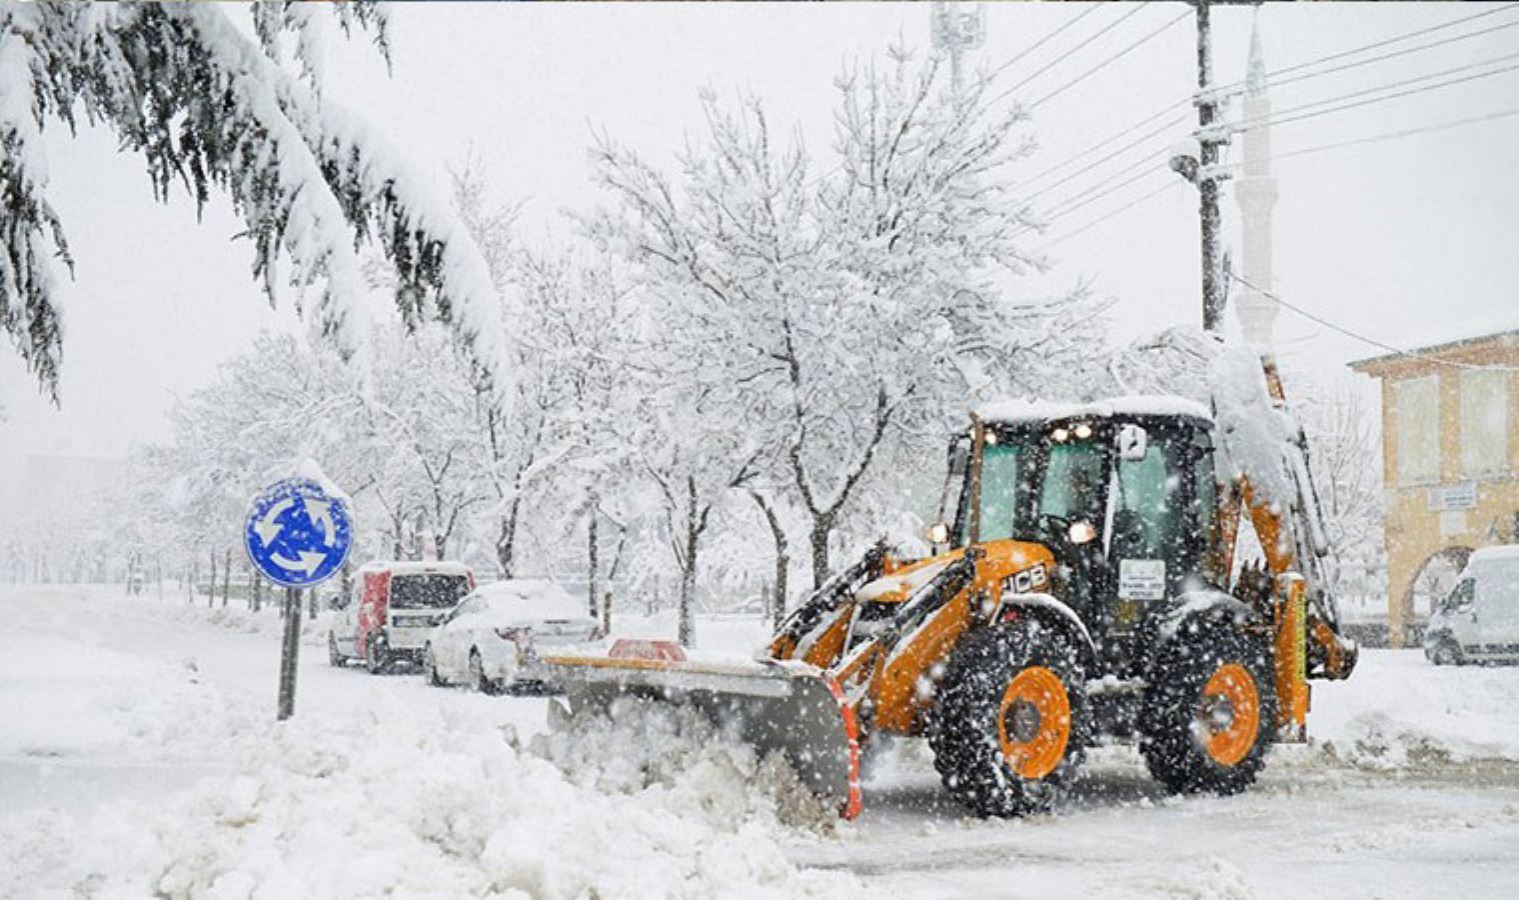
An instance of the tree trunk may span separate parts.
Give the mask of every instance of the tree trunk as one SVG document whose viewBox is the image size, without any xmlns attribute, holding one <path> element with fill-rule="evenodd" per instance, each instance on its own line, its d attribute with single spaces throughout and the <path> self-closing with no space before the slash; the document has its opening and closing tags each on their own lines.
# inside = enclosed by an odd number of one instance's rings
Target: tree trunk
<svg viewBox="0 0 1519 900">
<path fill-rule="evenodd" d="M 684 564 L 681 568 L 681 580 L 678 604 L 678 643 L 684 647 L 695 647 L 694 623 L 692 606 L 696 581 L 699 535 L 697 501 L 694 479 L 689 479 L 688 484 L 688 508 Z"/>
<path fill-rule="evenodd" d="M 500 520 L 500 531 L 496 544 L 498 566 L 503 578 L 511 578 L 513 573 L 515 542 L 521 502 L 520 495 L 511 502 L 509 514 Z"/>
<path fill-rule="evenodd" d="M 598 510 L 597 506 L 598 498 L 593 494 L 591 498 L 588 526 L 588 605 L 589 615 L 593 618 L 597 617 L 598 537 L 597 530 Z"/>
<path fill-rule="evenodd" d="M 771 532 L 775 550 L 774 591 L 770 610 L 774 624 L 778 627 L 785 616 L 788 594 L 789 566 L 790 562 L 787 536 L 776 512 L 757 491 L 751 491 L 750 496 L 762 511 Z"/>
<path fill-rule="evenodd" d="M 812 556 L 813 590 L 819 589 L 830 575 L 828 552 L 829 538 L 835 524 L 833 514 L 813 515 L 809 538 Z"/>
<path fill-rule="evenodd" d="M 215 551 L 213 550 L 209 552 L 210 568 L 210 574 L 208 582 L 208 609 L 214 605 L 215 593 L 215 588 L 217 576 L 217 564 Z"/>
<path fill-rule="evenodd" d="M 223 566 L 223 579 L 222 602 L 223 608 L 227 607 L 229 601 L 230 591 L 230 572 L 231 550 L 229 548 L 224 551 Z"/>
<path fill-rule="evenodd" d="M 251 609 L 256 614 L 261 611 L 263 588 L 264 583 L 261 574 L 256 571 L 252 571 L 250 578 L 252 585 L 252 592 Z"/>
</svg>

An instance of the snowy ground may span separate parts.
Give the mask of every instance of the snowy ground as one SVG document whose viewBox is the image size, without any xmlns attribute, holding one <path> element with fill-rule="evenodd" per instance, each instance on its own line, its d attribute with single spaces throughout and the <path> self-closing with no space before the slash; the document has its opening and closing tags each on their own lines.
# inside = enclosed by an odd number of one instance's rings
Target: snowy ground
<svg viewBox="0 0 1519 900">
<path fill-rule="evenodd" d="M 1235 798 L 1167 798 L 1147 777 L 1132 750 L 1102 749 L 1059 814 L 1018 821 L 974 820 L 945 800 L 921 744 L 894 747 L 867 788 L 865 816 L 849 825 L 823 815 L 741 749 L 715 742 L 697 721 L 635 719 L 567 735 L 545 733 L 546 701 L 428 688 L 414 675 L 377 676 L 328 668 L 316 630 L 303 648 L 297 718 L 283 727 L 272 725 L 278 637 L 277 620 L 95 589 L 3 587 L 0 608 L 13 641 L 0 658 L 0 896 L 281 898 L 370 896 L 681 897 L 738 896 L 1046 897 L 1088 895 L 1139 897 L 1519 897 L 1519 667 L 1436 669 L 1412 652 L 1370 651 L 1348 684 L 1316 684 L 1310 746 L 1278 748 L 1257 789 Z M 765 633 L 757 621 L 703 619 L 699 639 L 710 648 L 749 646 Z M 665 627 L 628 619 L 627 631 Z"/>
</svg>

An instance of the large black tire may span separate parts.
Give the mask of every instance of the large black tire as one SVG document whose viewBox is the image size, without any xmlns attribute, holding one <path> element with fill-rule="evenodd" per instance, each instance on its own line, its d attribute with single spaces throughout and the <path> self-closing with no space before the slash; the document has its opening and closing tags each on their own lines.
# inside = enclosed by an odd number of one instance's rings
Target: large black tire
<svg viewBox="0 0 1519 900">
<path fill-rule="evenodd" d="M 942 782 L 956 800 L 983 816 L 1014 816 L 1046 811 L 1064 786 L 1074 775 L 1083 757 L 1088 728 L 1084 673 L 1077 648 L 1065 634 L 1034 621 L 984 629 L 963 639 L 952 655 L 938 689 L 938 701 L 928 726 L 928 738 Z"/>
<path fill-rule="evenodd" d="M 1150 673 L 1139 716 L 1140 750 L 1152 775 L 1173 793 L 1211 792 L 1224 795 L 1238 793 L 1251 785 L 1264 765 L 1266 751 L 1275 730 L 1277 703 L 1270 653 L 1266 643 L 1228 625 L 1181 629 L 1161 650 Z"/>
</svg>

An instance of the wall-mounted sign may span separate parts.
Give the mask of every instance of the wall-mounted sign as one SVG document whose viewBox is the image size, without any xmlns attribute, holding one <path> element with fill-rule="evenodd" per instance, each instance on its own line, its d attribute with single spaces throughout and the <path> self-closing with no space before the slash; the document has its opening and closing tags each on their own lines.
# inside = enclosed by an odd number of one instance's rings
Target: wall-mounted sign
<svg viewBox="0 0 1519 900">
<path fill-rule="evenodd" d="M 1439 512 L 1443 511 L 1471 509 L 1475 507 L 1477 499 L 1476 483 L 1468 481 L 1457 484 L 1428 488 L 1428 510 Z"/>
</svg>

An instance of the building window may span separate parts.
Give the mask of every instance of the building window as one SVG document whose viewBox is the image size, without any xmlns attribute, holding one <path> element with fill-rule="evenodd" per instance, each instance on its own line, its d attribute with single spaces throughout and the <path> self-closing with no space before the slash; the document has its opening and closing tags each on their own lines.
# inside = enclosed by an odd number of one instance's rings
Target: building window
<svg viewBox="0 0 1519 900">
<path fill-rule="evenodd" d="M 1464 474 L 1471 476 L 1481 476 L 1504 472 L 1507 468 L 1507 453 L 1508 409 L 1506 383 L 1507 375 L 1504 371 L 1470 370 L 1461 374 L 1461 428 L 1460 441 Z"/>
<path fill-rule="evenodd" d="M 1397 473 L 1399 482 L 1406 485 L 1435 482 L 1438 478 L 1440 465 L 1440 420 L 1438 375 L 1397 382 L 1394 387 L 1397 422 Z"/>
</svg>

